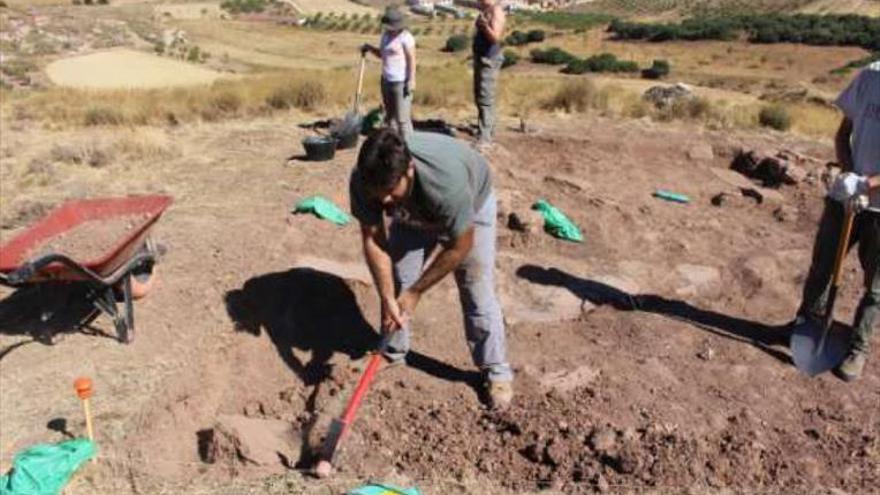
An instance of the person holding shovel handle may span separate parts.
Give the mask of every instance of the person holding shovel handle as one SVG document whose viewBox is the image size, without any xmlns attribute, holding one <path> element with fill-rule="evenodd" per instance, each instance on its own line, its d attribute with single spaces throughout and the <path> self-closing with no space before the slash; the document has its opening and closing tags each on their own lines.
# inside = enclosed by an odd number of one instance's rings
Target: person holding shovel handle
<svg viewBox="0 0 880 495">
<path fill-rule="evenodd" d="M 364 255 L 380 295 L 383 331 L 390 336 L 383 354 L 389 364 L 402 363 L 409 349 L 411 318 L 423 295 L 449 274 L 454 274 L 464 318 L 465 335 L 474 363 L 482 371 L 490 406 L 501 409 L 511 403 L 513 374 L 507 361 L 504 321 L 494 284 L 496 248 L 496 202 L 489 166 L 484 158 L 464 142 L 437 133 L 415 132 L 406 140 L 393 129 L 384 128 L 368 138 L 362 146 L 350 180 L 351 212 L 360 221 Z M 390 227 L 385 227 L 385 215 L 391 218 Z"/>
<path fill-rule="evenodd" d="M 857 243 L 860 263 L 864 273 L 865 292 L 861 299 L 855 318 L 849 351 L 844 360 L 834 371 L 844 381 L 854 381 L 862 375 L 869 355 L 869 344 L 880 310 L 880 61 L 863 70 L 839 96 L 836 103 L 844 115 L 836 136 L 835 145 L 838 161 L 842 170 L 830 189 L 814 245 L 812 263 L 804 288 L 802 302 L 796 322 L 808 318 L 822 318 L 828 294 L 828 288 L 837 247 L 838 237 L 847 207 L 858 207 L 867 203 L 869 207 L 860 209 L 854 221 L 850 248 Z"/>
<path fill-rule="evenodd" d="M 412 100 L 416 85 L 416 50 L 414 37 L 405 27 L 405 19 L 400 10 L 394 7 L 388 7 L 381 20 L 384 30 L 378 48 L 368 44 L 361 45 L 361 54 L 371 53 L 382 60 L 381 92 L 385 111 L 385 125 L 393 125 L 397 131 L 405 137 L 411 136 L 413 129 L 411 114 Z"/>
</svg>

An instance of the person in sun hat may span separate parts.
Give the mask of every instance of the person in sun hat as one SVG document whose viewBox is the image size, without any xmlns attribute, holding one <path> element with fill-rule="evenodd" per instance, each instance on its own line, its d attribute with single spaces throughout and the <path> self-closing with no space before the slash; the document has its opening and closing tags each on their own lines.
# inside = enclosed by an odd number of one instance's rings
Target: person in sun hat
<svg viewBox="0 0 880 495">
<path fill-rule="evenodd" d="M 802 303 L 795 324 L 807 318 L 821 319 L 826 305 L 829 285 L 846 204 L 857 198 L 870 207 L 859 212 L 854 221 L 852 245 L 858 244 L 858 255 L 863 270 L 865 290 L 856 313 L 850 349 L 844 361 L 835 369 L 835 373 L 845 381 L 857 380 L 862 374 L 869 354 L 870 340 L 880 312 L 880 61 L 863 70 L 839 96 L 835 103 L 844 114 L 835 139 L 837 158 L 842 171 L 830 188 L 814 245 L 812 264 L 804 286 Z"/>
<path fill-rule="evenodd" d="M 381 20 L 384 30 L 378 47 L 367 44 L 362 45 L 361 50 L 362 54 L 371 53 L 382 60 L 381 92 L 385 111 L 385 121 L 387 125 L 392 125 L 405 137 L 411 136 L 413 129 L 411 114 L 412 100 L 416 85 L 416 46 L 414 37 L 406 28 L 405 17 L 397 7 L 388 7 Z"/>
</svg>

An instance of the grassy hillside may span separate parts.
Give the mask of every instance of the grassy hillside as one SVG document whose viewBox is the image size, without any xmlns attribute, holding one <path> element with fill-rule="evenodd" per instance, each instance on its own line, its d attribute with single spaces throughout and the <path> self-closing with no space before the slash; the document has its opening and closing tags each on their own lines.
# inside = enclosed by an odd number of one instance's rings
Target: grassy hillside
<svg viewBox="0 0 880 495">
<path fill-rule="evenodd" d="M 733 14 L 757 12 L 767 12 L 790 13 L 798 12 L 819 13 L 852 13 L 875 16 L 880 16 L 880 0 L 598 0 L 578 6 L 578 10 L 606 12 L 624 16 L 645 16 L 670 18 L 709 13 L 713 14 L 728 13 Z"/>
</svg>

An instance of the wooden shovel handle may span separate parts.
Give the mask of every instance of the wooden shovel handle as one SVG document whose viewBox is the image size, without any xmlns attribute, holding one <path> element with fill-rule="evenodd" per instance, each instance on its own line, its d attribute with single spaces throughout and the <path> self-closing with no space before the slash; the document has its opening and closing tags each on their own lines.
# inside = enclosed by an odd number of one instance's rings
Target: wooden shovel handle
<svg viewBox="0 0 880 495">
<path fill-rule="evenodd" d="M 842 271 L 842 266 L 849 248 L 850 240 L 856 215 L 856 210 L 855 206 L 852 202 L 848 202 L 845 206 L 845 214 L 838 241 L 837 252 L 833 269 L 832 283 L 833 287 L 838 285 Z"/>
<path fill-rule="evenodd" d="M 832 274 L 832 280 L 828 295 L 824 324 L 825 330 L 830 329 L 833 323 L 833 310 L 837 295 L 839 282 L 841 277 L 843 263 L 849 248 L 850 240 L 856 215 L 856 209 L 854 201 L 850 201 L 845 204 L 845 211 L 844 218 L 839 237 L 837 251 Z"/>
<path fill-rule="evenodd" d="M 365 70 L 366 59 L 365 54 L 362 53 L 360 61 L 359 73 L 358 76 L 357 89 L 355 97 L 354 108 L 353 110 L 354 114 L 358 114 L 361 99 L 363 86 L 363 82 Z"/>
</svg>

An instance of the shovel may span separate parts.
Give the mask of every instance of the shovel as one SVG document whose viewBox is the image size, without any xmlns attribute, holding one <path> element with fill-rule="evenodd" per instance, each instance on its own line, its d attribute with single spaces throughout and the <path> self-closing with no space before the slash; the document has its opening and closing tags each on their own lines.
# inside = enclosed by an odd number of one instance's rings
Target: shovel
<svg viewBox="0 0 880 495">
<path fill-rule="evenodd" d="M 325 478 L 332 473 L 332 462 L 339 447 L 348 432 L 362 401 L 384 358 L 383 353 L 388 344 L 390 334 L 386 334 L 377 349 L 370 358 L 367 365 L 340 418 L 333 419 L 325 438 L 320 458 L 314 472 L 319 478 Z"/>
<path fill-rule="evenodd" d="M 360 133 L 360 129 L 363 117 L 360 114 L 359 109 L 362 96 L 363 84 L 366 62 L 366 57 L 363 53 L 360 59 L 360 63 L 358 75 L 357 86 L 352 110 L 346 114 L 333 132 L 338 138 L 343 139 L 352 135 L 356 135 Z"/>
<path fill-rule="evenodd" d="M 811 377 L 832 369 L 842 362 L 849 347 L 849 337 L 848 332 L 834 331 L 833 311 L 844 260 L 847 254 L 855 217 L 858 209 L 857 199 L 847 203 L 843 222 L 838 240 L 837 252 L 834 264 L 825 314 L 821 321 L 809 318 L 793 329 L 790 345 L 794 363 L 798 370 Z"/>
</svg>

